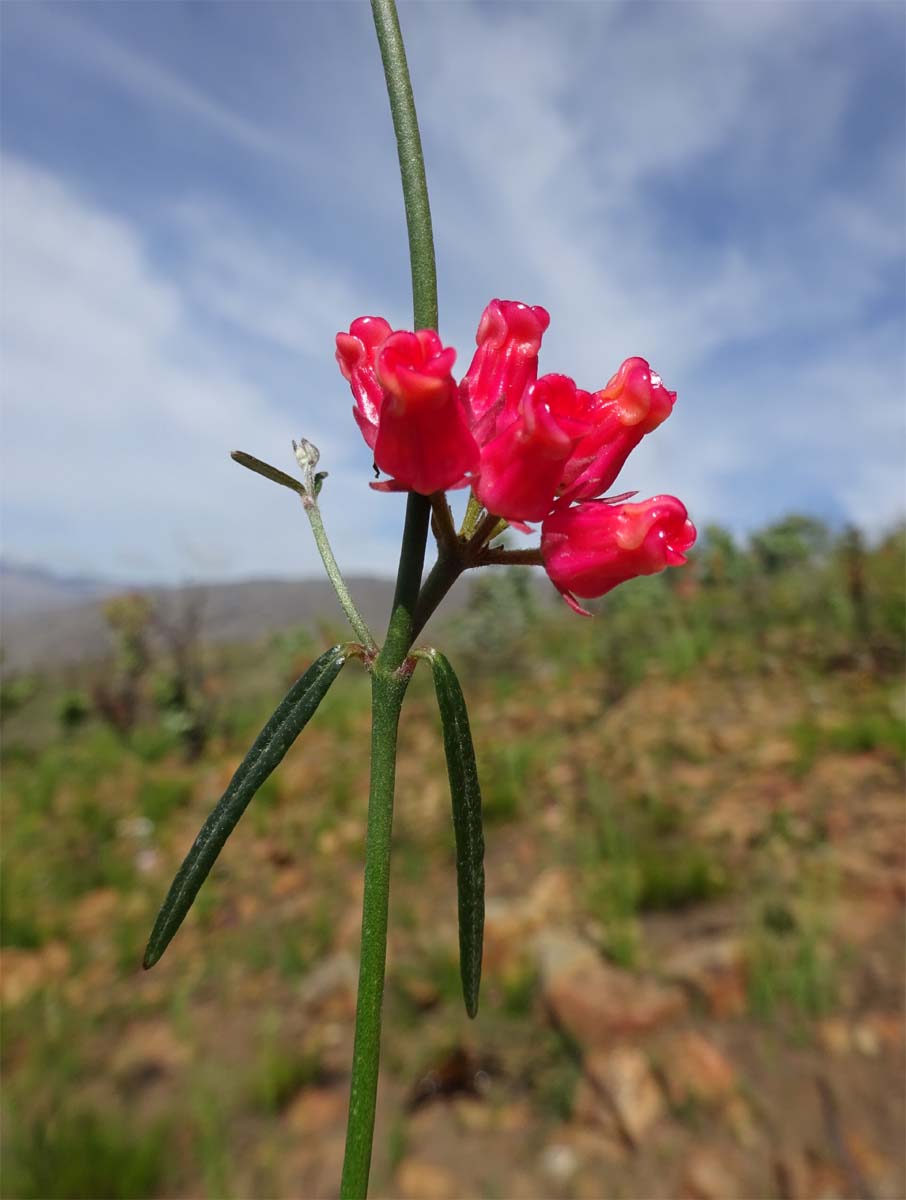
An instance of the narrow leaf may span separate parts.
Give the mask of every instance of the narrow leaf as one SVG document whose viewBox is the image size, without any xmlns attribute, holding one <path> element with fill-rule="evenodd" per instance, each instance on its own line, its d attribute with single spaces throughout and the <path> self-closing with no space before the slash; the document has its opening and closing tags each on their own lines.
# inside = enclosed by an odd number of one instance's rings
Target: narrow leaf
<svg viewBox="0 0 906 1200">
<path fill-rule="evenodd" d="M 205 822 L 175 877 L 154 925 L 143 960 L 143 965 L 147 970 L 159 960 L 181 924 L 225 843 L 254 795 L 283 758 L 313 714 L 346 661 L 347 653 L 344 646 L 334 646 L 319 657 L 292 687 L 271 716 L 233 776 L 224 794 Z"/>
<path fill-rule="evenodd" d="M 446 656 L 432 650 L 430 658 L 441 718 L 452 801 L 452 809 L 456 846 L 461 978 L 466 1009 L 470 1018 L 477 1014 L 483 947 L 484 911 L 484 846 L 479 782 L 466 705 L 458 679 Z"/>
<path fill-rule="evenodd" d="M 306 494 L 306 489 L 301 482 L 279 469 L 243 451 L 231 451 L 231 457 L 234 461 L 272 481 L 290 489 L 303 496 Z"/>
</svg>

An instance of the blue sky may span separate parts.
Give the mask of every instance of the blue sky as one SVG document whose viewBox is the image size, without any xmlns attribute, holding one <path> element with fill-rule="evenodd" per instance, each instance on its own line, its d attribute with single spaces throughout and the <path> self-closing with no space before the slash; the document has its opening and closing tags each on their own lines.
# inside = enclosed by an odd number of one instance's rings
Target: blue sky
<svg viewBox="0 0 906 1200">
<path fill-rule="evenodd" d="M 318 562 L 294 498 L 230 463 L 228 451 L 239 447 L 292 469 L 290 438 L 305 436 L 319 445 L 328 471 L 323 514 L 347 570 L 393 571 L 403 500 L 369 491 L 370 456 L 350 417 L 351 399 L 333 361 L 333 335 L 356 315 L 378 312 L 402 327 L 411 320 L 405 234 L 391 125 L 366 3 L 43 3 L 9 0 L 2 5 L 2 334 L 4 555 L 10 559 L 134 580 L 312 574 Z M 879 0 L 487 3 L 424 1 L 400 6 L 422 125 L 437 240 L 442 334 L 467 368 L 479 312 L 493 295 L 545 305 L 553 316 L 540 365 L 598 389 L 627 355 L 644 355 L 680 395 L 672 418 L 629 459 L 618 488 L 679 494 L 699 524 L 720 520 L 741 533 L 795 508 L 881 533 L 904 514 L 904 6 Z"/>
</svg>

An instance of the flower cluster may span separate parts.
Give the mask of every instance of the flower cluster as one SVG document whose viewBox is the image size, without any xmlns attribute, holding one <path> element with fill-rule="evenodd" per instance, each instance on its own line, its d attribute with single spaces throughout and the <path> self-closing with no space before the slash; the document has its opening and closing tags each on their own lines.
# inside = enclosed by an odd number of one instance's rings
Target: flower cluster
<svg viewBox="0 0 906 1200">
<path fill-rule="evenodd" d="M 633 504 L 600 498 L 615 481 L 632 449 L 670 415 L 676 398 L 642 358 L 628 358 L 604 388 L 591 394 L 562 374 L 537 375 L 539 348 L 550 319 L 544 308 L 493 299 L 481 316 L 473 361 L 459 385 L 451 375 L 456 353 L 434 331 L 394 331 L 383 317 L 361 317 L 337 337 L 337 361 L 355 396 L 354 416 L 380 470 L 391 478 L 371 485 L 381 490 L 412 490 L 426 495 L 468 485 L 485 509 L 525 532 L 529 522 L 541 522 L 541 553 L 548 575 L 567 601 L 582 613 L 575 596 L 598 597 L 625 580 L 685 562 L 684 554 L 696 537 L 682 502 L 666 495 Z"/>
</svg>

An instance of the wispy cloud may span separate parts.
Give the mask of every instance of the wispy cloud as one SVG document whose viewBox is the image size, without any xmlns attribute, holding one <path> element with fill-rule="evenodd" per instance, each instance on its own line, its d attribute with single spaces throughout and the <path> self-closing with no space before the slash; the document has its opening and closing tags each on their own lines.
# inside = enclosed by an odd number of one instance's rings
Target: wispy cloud
<svg viewBox="0 0 906 1200">
<path fill-rule="evenodd" d="M 348 322 L 362 299 L 348 266 L 319 258 L 285 236 L 250 225 L 218 203 L 196 198 L 173 206 L 170 215 L 187 263 L 187 285 L 194 298 L 246 336 L 254 336 L 294 354 L 301 353 L 324 362 L 338 327 Z"/>
<path fill-rule="evenodd" d="M 285 164 L 289 162 L 309 168 L 317 165 L 300 148 L 298 140 L 276 135 L 249 117 L 228 107 L 148 55 L 137 53 L 93 24 L 81 11 L 76 17 L 64 11 L 61 5 L 35 6 L 23 28 L 40 40 L 43 54 L 52 51 L 66 58 L 68 65 L 110 82 L 121 92 L 166 111 L 173 117 L 195 123 L 205 131 L 229 142 L 247 152 Z"/>
<path fill-rule="evenodd" d="M 877 529 L 903 511 L 902 312 L 878 326 L 893 263 L 902 263 L 902 148 L 855 167 L 851 108 L 860 83 L 853 56 L 828 57 L 828 36 L 859 39 L 857 5 L 816 23 L 814 6 L 703 5 L 633 7 L 567 6 L 552 22 L 550 9 L 495 9 L 492 19 L 473 5 L 447 6 L 417 30 L 421 53 L 439 35 L 446 54 L 423 81 L 423 108 L 440 167 L 439 224 L 448 247 L 447 264 L 462 296 L 497 289 L 495 272 L 522 298 L 545 303 L 554 314 L 544 364 L 598 387 L 626 353 L 645 353 L 681 394 L 675 417 L 632 458 L 625 485 L 678 491 L 701 515 L 744 526 L 793 504 L 822 504 Z M 468 205 L 461 204 L 461 179 L 475 187 Z M 854 413 L 853 381 L 861 378 L 860 397 Z M 778 479 L 798 459 L 803 466 Z M 468 56 L 468 77 L 457 67 Z"/>
<path fill-rule="evenodd" d="M 542 303 L 553 313 L 542 365 L 600 387 L 626 354 L 646 354 L 681 396 L 674 416 L 633 455 L 620 486 L 682 494 L 700 522 L 718 519 L 743 530 L 797 505 L 880 529 L 903 512 L 903 64 L 888 48 L 902 43 L 903 14 L 892 5 L 838 3 L 411 5 L 403 13 L 421 116 L 439 253 L 442 329 L 466 365 L 479 311 L 493 294 Z M 390 125 L 367 18 L 353 5 L 209 6 L 204 73 L 183 74 L 192 56 L 176 6 L 147 6 L 140 28 L 119 20 L 120 7 L 17 6 L 17 153 L 4 164 L 5 369 L 7 549 L 81 568 L 117 566 L 140 544 L 150 572 L 169 576 L 191 567 L 181 546 L 192 545 L 230 572 L 312 570 L 316 562 L 296 514 L 261 481 L 238 477 L 226 454 L 235 444 L 285 463 L 290 435 L 319 440 L 332 473 L 326 498 L 341 556 L 389 571 L 400 502 L 367 492 L 370 458 L 348 418 L 350 398 L 332 363 L 333 332 L 364 311 L 408 323 L 405 239 Z M 149 126 L 158 136 L 140 143 L 144 191 L 106 169 Z M 85 127 L 104 141 L 83 158 L 77 151 Z M 244 108 L 233 105 L 236 60 L 242 59 Z"/>
<path fill-rule="evenodd" d="M 292 417 L 275 405 L 261 386 L 246 377 L 241 356 L 229 354 L 229 341 L 212 338 L 189 294 L 154 265 L 140 235 L 126 222 L 102 212 L 50 175 L 8 157 L 3 160 L 3 240 L 4 482 L 7 552 L 28 560 L 37 544 L 60 567 L 134 574 L 138 546 L 148 575 L 313 571 L 317 562 L 303 520 L 288 494 L 242 474 L 227 456 L 237 445 L 290 466 L 289 439 L 301 431 L 305 405 Z M 333 474 L 325 496 L 339 553 L 355 556 L 356 565 L 386 570 L 391 557 L 378 521 L 387 511 L 368 504 L 366 452 L 351 470 L 345 449 L 320 423 L 317 434 Z M 331 501 L 342 496 L 360 495 L 361 511 Z"/>
</svg>

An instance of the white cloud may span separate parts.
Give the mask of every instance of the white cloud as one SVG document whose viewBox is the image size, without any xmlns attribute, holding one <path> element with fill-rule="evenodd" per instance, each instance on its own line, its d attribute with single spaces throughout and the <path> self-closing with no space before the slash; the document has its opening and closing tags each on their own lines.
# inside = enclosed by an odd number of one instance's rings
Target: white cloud
<svg viewBox="0 0 906 1200">
<path fill-rule="evenodd" d="M 53 49 L 70 63 L 88 71 L 94 79 L 105 78 L 121 91 L 166 110 L 180 120 L 187 119 L 244 151 L 284 163 L 292 161 L 305 166 L 311 166 L 310 158 L 300 150 L 299 143 L 277 136 L 148 57 L 134 52 L 84 19 L 65 15 L 60 6 L 46 7 L 34 4 L 23 28 L 39 36 L 43 53 Z"/>
<path fill-rule="evenodd" d="M 541 369 L 567 371 L 585 386 L 599 386 L 626 354 L 644 354 L 681 393 L 675 417 L 635 454 L 620 483 L 648 491 L 676 490 L 701 517 L 739 524 L 736 511 L 752 512 L 751 489 L 761 489 L 764 514 L 791 502 L 801 480 L 778 478 L 775 462 L 806 462 L 813 491 L 874 529 L 903 511 L 902 328 L 875 338 L 870 315 L 891 265 L 902 255 L 902 151 L 863 187 L 827 187 L 825 172 L 844 158 L 842 121 L 856 81 L 846 56 L 828 59 L 821 42 L 828 30 L 811 5 L 685 5 L 669 6 L 574 6 L 484 9 L 450 4 L 415 29 L 416 62 L 434 39 L 445 47 L 422 82 L 422 107 L 435 167 L 434 191 L 448 274 L 476 311 L 490 294 L 507 294 L 549 307 L 553 317 Z M 718 152 L 736 175 L 720 181 L 743 200 L 785 201 L 791 212 L 755 239 L 692 238 L 650 193 L 652 179 L 670 180 Z M 889 373 L 886 398 L 875 400 L 876 383 L 853 396 L 853 379 L 869 380 L 873 361 Z M 832 17 L 832 24 L 858 23 L 856 7 Z M 791 365 L 789 345 L 798 338 L 804 349 Z M 745 367 L 726 369 L 746 349 Z"/>
<path fill-rule="evenodd" d="M 236 445 L 291 468 L 289 439 L 304 430 L 320 443 L 331 478 L 324 496 L 338 550 L 355 569 L 388 570 L 393 554 L 380 526 L 394 511 L 366 490 L 364 462 L 349 463 L 344 454 L 358 443 L 350 425 L 349 443 L 320 437 L 317 410 L 300 405 L 296 417 L 285 416 L 243 372 L 243 361 L 226 340 L 213 340 L 185 291 L 153 263 L 139 235 L 125 221 L 100 211 L 53 177 L 18 160 L 3 159 L 3 293 L 4 487 L 6 511 L 6 552 L 22 559 L 51 557 L 61 566 L 133 574 L 138 551 L 150 576 L 310 572 L 318 568 L 303 516 L 290 495 L 242 472 L 227 457 Z"/>
<path fill-rule="evenodd" d="M 173 220 L 181 235 L 188 261 L 187 288 L 200 303 L 247 335 L 253 335 L 294 354 L 303 353 L 319 361 L 329 360 L 334 336 L 357 312 L 361 298 L 339 264 L 320 261 L 303 247 L 275 233 L 252 229 L 222 206 L 198 199 L 173 206 Z"/>
<path fill-rule="evenodd" d="M 635 454 L 619 486 L 682 494 L 698 520 L 751 521 L 813 496 L 875 530 L 903 511 L 902 329 L 883 294 L 902 255 L 903 149 L 892 140 L 864 177 L 849 171 L 858 55 L 828 53 L 829 35 L 857 49 L 862 6 L 767 3 L 630 4 L 409 6 L 403 13 L 425 141 L 439 253 L 442 329 L 467 365 L 479 309 L 494 294 L 544 303 L 553 313 L 541 369 L 568 371 L 584 386 L 600 386 L 626 354 L 644 353 L 681 394 L 675 416 Z M 348 420 L 349 399 L 331 361 L 333 332 L 360 312 L 382 312 L 397 324 L 405 265 L 388 268 L 387 240 L 403 233 L 386 102 L 375 112 L 377 68 L 350 69 L 373 45 L 341 40 L 362 22 L 337 20 L 332 51 L 342 44 L 342 99 L 331 94 L 332 65 L 300 41 L 299 71 L 312 67 L 325 97 L 319 123 L 298 113 L 306 94 L 286 77 L 287 108 L 300 125 L 294 144 L 251 110 L 239 115 L 189 81 L 55 7 L 33 24 L 58 54 L 147 106 L 179 146 L 181 120 L 223 139 L 235 153 L 222 177 L 212 174 L 219 201 L 167 176 L 145 232 L 21 161 L 6 163 L 4 383 L 7 399 L 7 530 L 74 566 L 117 565 L 141 542 L 151 571 L 174 575 L 202 550 L 233 573 L 316 568 L 302 521 L 276 489 L 241 474 L 225 457 L 234 444 L 287 464 L 287 437 L 304 433 L 320 443 L 332 475 L 325 502 L 341 556 L 353 566 L 392 569 L 398 501 L 367 493 L 368 456 Z M 362 219 L 314 225 L 332 244 L 306 243 L 305 200 L 282 228 L 261 222 L 236 179 L 263 159 L 316 169 L 321 198 L 335 191 Z M 726 229 L 709 233 L 698 214 L 671 212 L 669 196 L 717 163 Z M 309 32 L 310 10 L 302 6 L 298 34 Z"/>
</svg>

